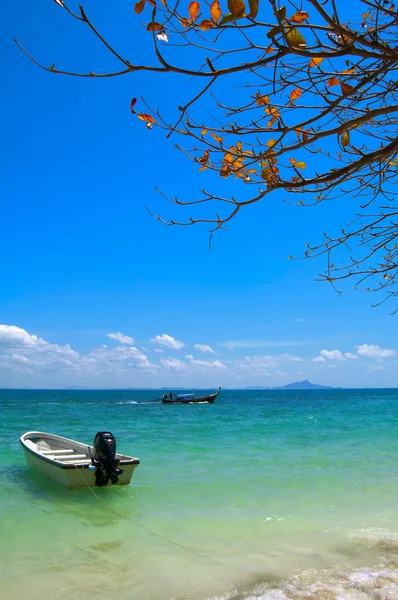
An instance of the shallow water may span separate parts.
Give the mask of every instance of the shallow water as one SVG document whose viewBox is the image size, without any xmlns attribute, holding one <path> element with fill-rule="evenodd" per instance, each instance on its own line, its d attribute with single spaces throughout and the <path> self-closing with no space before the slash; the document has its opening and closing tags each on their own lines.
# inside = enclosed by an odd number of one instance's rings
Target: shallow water
<svg viewBox="0 0 398 600">
<path fill-rule="evenodd" d="M 398 598 L 398 487 L 397 444 L 398 390 L 335 390 L 303 392 L 261 391 L 223 391 L 214 405 L 163 405 L 149 401 L 158 393 L 130 391 L 0 391 L 2 449 L 0 459 L 0 552 L 2 599 L 13 600 L 48 596 L 56 600 L 131 599 L 153 600 L 225 598 L 349 600 Z M 34 428 L 91 443 L 97 430 L 110 429 L 117 438 L 118 449 L 141 459 L 130 486 L 96 489 L 99 498 L 125 518 L 119 520 L 88 489 L 67 490 L 26 468 L 18 439 L 23 432 Z M 189 552 L 149 532 L 139 524 L 193 551 Z"/>
</svg>

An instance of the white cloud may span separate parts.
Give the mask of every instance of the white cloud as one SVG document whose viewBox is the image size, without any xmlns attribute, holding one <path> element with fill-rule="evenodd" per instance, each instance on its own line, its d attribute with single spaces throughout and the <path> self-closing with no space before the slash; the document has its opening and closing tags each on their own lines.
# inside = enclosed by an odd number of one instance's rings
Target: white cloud
<svg viewBox="0 0 398 600">
<path fill-rule="evenodd" d="M 11 359 L 19 362 L 25 364 L 31 364 L 32 362 L 30 359 L 22 355 L 16 354 L 12 354 L 11 357 Z"/>
<path fill-rule="evenodd" d="M 163 353 L 164 351 L 163 349 L 159 348 L 155 348 L 154 351 L 156 353 Z"/>
<path fill-rule="evenodd" d="M 237 369 L 252 374 L 270 375 L 270 370 L 277 368 L 280 364 L 303 362 L 302 358 L 285 353 L 278 355 L 252 356 L 247 356 L 241 361 L 236 364 Z"/>
<path fill-rule="evenodd" d="M 191 359 L 189 363 L 193 366 L 202 367 L 213 369 L 225 369 L 227 368 L 224 364 L 219 361 L 215 360 L 216 361 L 203 361 L 195 359 Z"/>
<path fill-rule="evenodd" d="M 116 333 L 109 333 L 108 332 L 107 337 L 122 344 L 125 344 L 130 345 L 134 344 L 134 339 L 131 337 L 119 332 L 114 332 Z"/>
<path fill-rule="evenodd" d="M 175 371 L 181 371 L 186 369 L 187 365 L 181 361 L 175 358 L 170 357 L 167 359 L 160 359 L 161 364 L 167 368 L 168 369 Z"/>
<path fill-rule="evenodd" d="M 29 333 L 25 330 L 16 326 L 0 325 L 0 359 L 3 370 L 2 376 L 11 372 L 22 375 L 28 373 L 36 375 L 40 378 L 47 377 L 54 378 L 55 382 L 67 380 L 69 385 L 74 384 L 80 379 L 91 380 L 97 383 L 98 377 L 106 376 L 107 381 L 110 377 L 124 375 L 128 376 L 135 372 L 154 372 L 157 367 L 149 362 L 144 353 L 132 346 L 117 346 L 109 348 L 103 345 L 97 347 L 87 354 L 81 354 L 72 349 L 69 344 L 62 346 L 50 343 L 43 339 Z M 69 379 L 72 374 L 74 379 Z M 19 352 L 14 351 L 17 347 Z"/>
<path fill-rule="evenodd" d="M 296 318 L 295 321 L 299 323 L 301 322 L 305 322 L 305 319 L 303 318 Z"/>
<path fill-rule="evenodd" d="M 349 359 L 356 359 L 360 358 L 356 355 L 349 352 L 345 352 L 347 353 L 344 353 L 344 356 Z"/>
<path fill-rule="evenodd" d="M 33 346 L 46 345 L 47 343 L 42 339 L 30 334 L 25 330 L 16 326 L 12 326 L 0 324 L 0 346 L 14 347 Z"/>
<path fill-rule="evenodd" d="M 194 358 L 195 357 L 191 354 L 187 354 L 189 355 L 186 355 L 186 358 L 190 360 L 193 360 Z"/>
<path fill-rule="evenodd" d="M 151 343 L 165 346 L 172 349 L 177 350 L 183 348 L 186 344 L 173 338 L 173 337 L 166 334 L 161 334 L 163 335 L 158 335 L 154 338 L 150 340 L 152 342 Z"/>
<path fill-rule="evenodd" d="M 320 355 L 324 358 L 328 360 L 345 360 L 345 358 L 341 351 L 337 350 L 320 350 Z"/>
<path fill-rule="evenodd" d="M 326 362 L 326 360 L 323 356 L 319 356 L 311 359 L 313 360 L 311 361 L 316 362 L 320 362 L 318 363 Z"/>
<path fill-rule="evenodd" d="M 287 347 L 302 346 L 313 345 L 314 342 L 307 340 L 276 341 L 270 340 L 237 340 L 235 341 L 229 341 L 221 343 L 220 345 L 230 350 L 234 350 L 237 348 L 282 348 Z"/>
<path fill-rule="evenodd" d="M 380 365 L 373 365 L 369 367 L 368 371 L 374 372 L 375 371 L 380 371 L 384 370 L 384 366 Z"/>
<path fill-rule="evenodd" d="M 396 351 L 389 349 L 383 349 L 376 345 L 372 345 L 364 344 L 356 347 L 358 355 L 367 357 L 372 358 L 385 358 L 390 357 L 396 355 Z"/>
<path fill-rule="evenodd" d="M 210 346 L 202 344 L 194 344 L 194 348 L 203 353 L 210 353 L 215 354 L 215 352 Z"/>
</svg>

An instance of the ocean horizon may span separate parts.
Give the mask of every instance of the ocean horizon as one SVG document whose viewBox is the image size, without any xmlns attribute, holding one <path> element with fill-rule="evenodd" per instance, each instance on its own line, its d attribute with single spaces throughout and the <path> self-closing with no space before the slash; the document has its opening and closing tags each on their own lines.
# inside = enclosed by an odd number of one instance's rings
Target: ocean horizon
<svg viewBox="0 0 398 600">
<path fill-rule="evenodd" d="M 214 405 L 164 405 L 152 401 L 151 390 L 0 390 L 2 452 L 0 456 L 0 481 L 2 597 L 11 600 L 48 596 L 56 600 L 132 599 L 153 600 L 227 600 L 233 598 L 263 600 L 295 600 L 309 598 L 320 600 L 391 600 L 398 597 L 398 478 L 396 428 L 398 421 L 398 389 L 281 390 L 223 390 Z M 46 431 L 91 444 L 97 431 L 110 430 L 116 437 L 118 450 L 141 458 L 129 486 L 95 488 L 96 496 L 88 489 L 68 490 L 27 467 L 18 438 L 28 430 Z"/>
</svg>

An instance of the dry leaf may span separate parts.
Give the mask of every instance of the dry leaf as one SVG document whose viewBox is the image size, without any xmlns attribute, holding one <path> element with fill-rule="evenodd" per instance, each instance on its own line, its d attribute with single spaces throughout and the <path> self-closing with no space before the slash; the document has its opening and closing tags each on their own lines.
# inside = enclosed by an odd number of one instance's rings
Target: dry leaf
<svg viewBox="0 0 398 600">
<path fill-rule="evenodd" d="M 230 12 L 233 16 L 238 16 L 242 15 L 245 11 L 245 5 L 243 1 L 244 0 L 228 0 L 228 8 Z"/>
<path fill-rule="evenodd" d="M 351 92 L 354 89 L 353 86 L 343 83 L 341 83 L 341 89 L 343 94 L 347 94 Z"/>
<path fill-rule="evenodd" d="M 202 136 L 205 136 L 208 132 L 208 130 L 207 129 L 203 129 L 201 133 Z"/>
<path fill-rule="evenodd" d="M 340 81 L 337 77 L 334 76 L 328 80 L 327 86 L 330 87 L 337 85 L 341 82 Z"/>
<path fill-rule="evenodd" d="M 297 12 L 288 20 L 292 23 L 296 23 L 300 24 L 304 22 L 305 20 L 309 19 L 309 15 L 307 12 L 303 11 L 299 11 Z"/>
<path fill-rule="evenodd" d="M 259 4 L 259 0 L 247 0 L 249 1 L 249 5 L 250 11 L 249 16 L 254 19 L 255 19 L 258 13 Z"/>
<path fill-rule="evenodd" d="M 198 159 L 198 162 L 204 165 L 208 162 L 209 158 L 209 151 L 207 150 L 205 150 L 203 156 Z"/>
<path fill-rule="evenodd" d="M 232 154 L 228 153 L 227 152 L 224 156 L 224 162 L 231 164 L 234 163 L 235 159 L 235 158 Z"/>
<path fill-rule="evenodd" d="M 305 39 L 298 29 L 294 28 L 290 28 L 286 30 L 285 34 L 287 39 L 289 43 L 293 48 L 302 49 L 306 48 L 306 43 Z"/>
<path fill-rule="evenodd" d="M 212 133 L 211 135 L 215 141 L 221 144 L 223 142 L 223 138 L 219 136 L 215 135 L 217 134 Z"/>
<path fill-rule="evenodd" d="M 224 165 L 220 171 L 220 176 L 226 178 L 230 175 L 231 170 L 229 165 Z"/>
<path fill-rule="evenodd" d="M 256 104 L 260 106 L 266 106 L 270 104 L 269 97 L 266 95 L 260 95 L 259 91 L 258 93 L 257 91 L 255 98 L 256 96 Z"/>
<path fill-rule="evenodd" d="M 214 0 L 212 4 L 211 3 L 210 12 L 211 16 L 215 23 L 217 23 L 221 17 L 221 13 L 220 4 L 219 0 Z"/>
<path fill-rule="evenodd" d="M 310 68 L 315 67 L 316 67 L 325 59 L 322 57 L 313 57 L 310 62 L 309 65 Z"/>
<path fill-rule="evenodd" d="M 147 31 L 162 31 L 164 28 L 164 26 L 156 22 L 150 22 L 147 27 Z"/>
<path fill-rule="evenodd" d="M 239 141 L 237 143 L 237 149 L 240 153 L 242 150 L 242 143 L 243 142 Z"/>
<path fill-rule="evenodd" d="M 294 101 L 298 99 L 302 94 L 302 90 L 298 88 L 296 88 L 291 92 L 289 97 L 290 103 L 294 103 Z"/>
<path fill-rule="evenodd" d="M 305 163 L 301 161 L 297 162 L 294 158 L 290 158 L 289 160 L 292 165 L 296 168 L 302 169 L 306 168 L 306 163 Z"/>
<path fill-rule="evenodd" d="M 345 132 L 344 132 L 340 139 L 342 147 L 345 147 L 349 145 L 350 143 L 350 136 L 348 131 L 347 131 Z"/>
<path fill-rule="evenodd" d="M 267 114 L 268 114 L 272 117 L 268 123 L 268 127 L 271 127 L 277 120 L 280 116 L 278 109 L 270 106 L 268 106 L 264 109 L 266 113 Z"/>
<path fill-rule="evenodd" d="M 134 9 L 136 14 L 140 14 L 143 10 L 145 6 L 146 2 L 146 0 L 142 0 L 138 2 L 135 5 Z"/>
<path fill-rule="evenodd" d="M 158 122 L 149 114 L 141 113 L 137 113 L 137 117 L 141 120 L 151 123 L 155 124 Z"/>
<path fill-rule="evenodd" d="M 201 30 L 206 31 L 210 30 L 214 25 L 213 21 L 209 20 L 203 20 L 200 24 L 200 26 L 199 26 Z"/>
<path fill-rule="evenodd" d="M 191 2 L 189 5 L 188 9 L 189 15 L 192 21 L 195 21 L 197 17 L 200 10 L 200 6 L 198 2 Z"/>
</svg>

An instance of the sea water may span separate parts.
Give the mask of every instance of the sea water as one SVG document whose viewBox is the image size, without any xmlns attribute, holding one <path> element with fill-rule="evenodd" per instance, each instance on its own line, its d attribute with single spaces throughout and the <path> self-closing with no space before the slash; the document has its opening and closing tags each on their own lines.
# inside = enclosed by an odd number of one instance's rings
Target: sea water
<svg viewBox="0 0 398 600">
<path fill-rule="evenodd" d="M 153 401 L 160 392 L 140 391 L 0 391 L 1 426 L 0 485 L 0 577 L 2 600 L 48 598 L 54 600 L 187 600 L 224 599 L 291 600 L 310 598 L 316 600 L 398 600 L 398 390 L 265 391 L 222 391 L 214 404 L 163 405 Z M 118 450 L 141 459 L 130 485 L 90 489 L 68 490 L 26 467 L 18 436 L 29 430 L 40 430 L 91 443 L 97 430 L 110 430 L 116 437 Z"/>
</svg>

